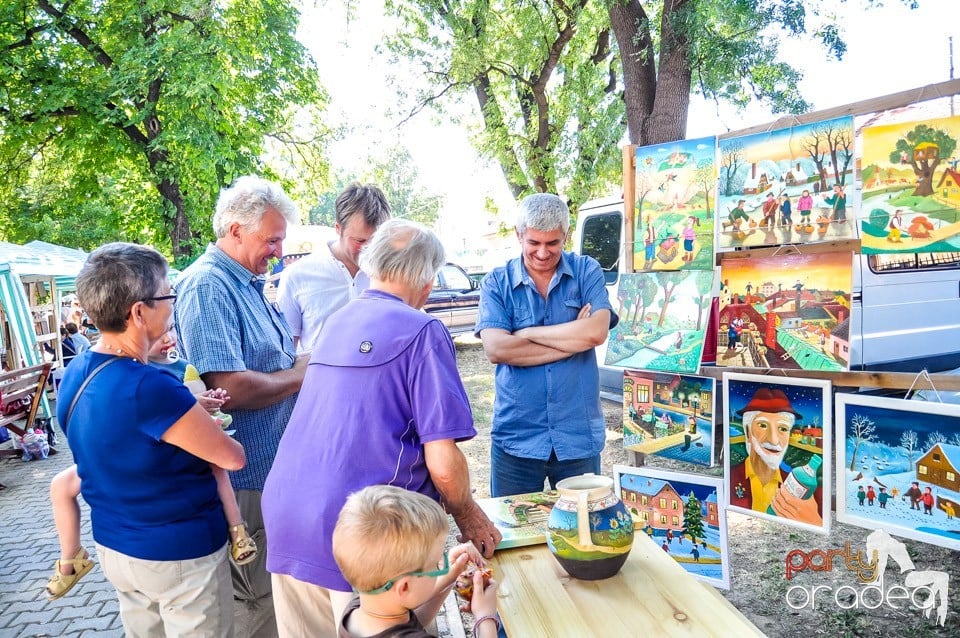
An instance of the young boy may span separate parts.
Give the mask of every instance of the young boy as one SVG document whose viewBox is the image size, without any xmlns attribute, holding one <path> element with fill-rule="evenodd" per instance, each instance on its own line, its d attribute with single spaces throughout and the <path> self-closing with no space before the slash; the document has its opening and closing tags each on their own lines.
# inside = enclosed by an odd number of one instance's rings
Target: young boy
<svg viewBox="0 0 960 638">
<path fill-rule="evenodd" d="M 481 567 L 483 558 L 471 543 L 464 543 L 444 552 L 448 529 L 447 516 L 438 504 L 426 496 L 395 487 L 378 485 L 366 488 L 349 496 L 341 512 L 332 539 L 334 556 L 345 578 L 359 594 L 348 605 L 339 623 L 338 638 L 428 638 L 422 624 L 432 621 L 446 596 L 470 561 Z M 495 638 L 500 624 L 496 616 L 496 581 L 490 580 L 485 586 L 481 569 L 473 573 L 473 593 L 469 605 L 476 619 L 473 630 L 474 638 Z"/>
<path fill-rule="evenodd" d="M 54 476 L 51 485 L 51 500 L 55 524 L 61 549 L 61 559 L 55 562 L 55 574 L 47 581 L 46 592 L 49 600 L 57 599 L 68 593 L 78 580 L 92 569 L 93 563 L 80 543 L 80 512 L 77 498 L 80 493 L 81 481 L 75 464 Z M 231 546 L 231 556 L 238 565 L 246 564 L 254 560 L 257 554 L 256 543 L 248 536 L 226 469 L 211 465 L 230 532 Z M 149 361 L 151 365 L 168 370 L 182 380 L 190 367 L 185 361 L 170 362 L 169 355 L 176 345 L 175 331 L 171 330 L 155 343 L 149 352 Z M 199 387 L 194 384 L 187 384 L 203 408 L 216 417 L 230 417 L 219 412 L 220 407 L 230 398 L 222 389 L 207 390 L 199 380 Z"/>
</svg>

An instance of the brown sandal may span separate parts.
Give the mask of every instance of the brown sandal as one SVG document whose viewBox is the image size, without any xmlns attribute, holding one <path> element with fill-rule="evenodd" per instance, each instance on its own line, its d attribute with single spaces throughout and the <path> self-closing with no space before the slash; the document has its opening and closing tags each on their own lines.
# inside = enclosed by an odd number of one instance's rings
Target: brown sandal
<svg viewBox="0 0 960 638">
<path fill-rule="evenodd" d="M 55 561 L 55 574 L 48 580 L 46 591 L 48 600 L 54 600 L 63 596 L 69 592 L 78 581 L 92 569 L 94 563 L 89 558 L 89 554 L 81 547 L 75 557 L 71 559 L 59 560 Z M 74 571 L 72 574 L 67 574 L 61 573 L 60 568 L 62 563 L 67 563 L 72 564 Z"/>
<path fill-rule="evenodd" d="M 240 524 L 229 527 L 231 538 L 231 556 L 236 565 L 245 565 L 251 562 L 256 558 L 258 551 L 255 541 L 249 536 L 245 528 L 245 524 Z"/>
</svg>

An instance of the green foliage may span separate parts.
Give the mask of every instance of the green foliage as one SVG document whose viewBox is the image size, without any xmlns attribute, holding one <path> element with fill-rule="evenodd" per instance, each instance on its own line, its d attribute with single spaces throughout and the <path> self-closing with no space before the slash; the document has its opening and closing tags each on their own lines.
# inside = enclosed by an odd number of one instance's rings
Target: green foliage
<svg viewBox="0 0 960 638">
<path fill-rule="evenodd" d="M 421 185 L 418 171 L 407 149 L 401 146 L 395 146 L 384 151 L 384 155 L 379 158 L 371 158 L 364 163 L 367 168 L 360 173 L 340 174 L 335 177 L 333 186 L 321 193 L 308 214 L 308 223 L 333 227 L 336 223 L 335 202 L 340 192 L 352 182 L 372 183 L 382 190 L 391 208 L 392 217 L 410 219 L 431 227 L 436 223 L 443 200 L 442 196 L 430 193 Z"/>
<path fill-rule="evenodd" d="M 51 0 L 14 0 L 0 6 L 0 166 L 5 176 L 0 191 L 6 204 L 20 213 L 0 229 L 7 240 L 24 241 L 36 238 L 88 249 L 108 240 L 125 240 L 152 244 L 183 262 L 211 236 L 210 217 L 218 191 L 240 174 L 274 172 L 261 161 L 265 136 L 285 134 L 296 108 L 322 105 L 324 100 L 309 56 L 295 38 L 298 12 L 281 0 L 218 4 L 188 0 L 115 1 L 107 3 L 85 0 L 55 6 Z M 298 142 L 287 133 L 288 143 Z"/>
<path fill-rule="evenodd" d="M 889 155 L 889 162 L 896 164 L 900 162 L 901 153 L 906 153 L 912 160 L 916 146 L 922 143 L 931 143 L 939 146 L 939 158 L 950 158 L 957 146 L 957 141 L 946 132 L 942 130 L 933 128 L 926 124 L 919 124 L 897 141 L 895 148 Z"/>
<path fill-rule="evenodd" d="M 386 11 L 400 15 L 403 26 L 386 44 L 398 57 L 419 61 L 430 84 L 418 94 L 416 111 L 429 104 L 442 109 L 444 100 L 462 101 L 467 93 L 474 94 L 484 123 L 473 142 L 483 155 L 498 161 L 515 198 L 534 192 L 562 191 L 574 205 L 609 190 L 610 183 L 619 183 L 620 155 L 617 143 L 622 134 L 624 106 L 615 89 L 615 58 L 603 3 L 576 0 L 570 3 L 473 0 L 455 3 L 442 3 L 431 0 L 388 0 Z"/>
</svg>

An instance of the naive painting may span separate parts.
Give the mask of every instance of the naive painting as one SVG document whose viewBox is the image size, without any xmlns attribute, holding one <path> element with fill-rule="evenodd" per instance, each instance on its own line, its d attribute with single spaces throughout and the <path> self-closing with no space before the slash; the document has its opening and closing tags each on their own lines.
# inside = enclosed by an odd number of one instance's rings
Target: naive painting
<svg viewBox="0 0 960 638">
<path fill-rule="evenodd" d="M 867 127 L 863 131 L 861 216 L 862 253 L 881 253 L 950 252 L 960 250 L 960 173 L 958 167 L 957 143 L 960 138 L 960 116 L 925 121 Z"/>
<path fill-rule="evenodd" d="M 636 195 L 634 271 L 663 270 L 709 270 L 714 266 L 713 245 L 714 235 L 713 212 L 716 196 L 716 137 L 699 138 L 637 148 L 635 153 Z"/>
<path fill-rule="evenodd" d="M 960 513 L 960 405 L 838 393 L 837 398 L 836 430 L 838 439 L 837 452 L 837 520 L 871 529 L 881 528 L 890 533 L 960 551 L 959 524 L 954 518 Z"/>
<path fill-rule="evenodd" d="M 853 211 L 854 131 L 852 116 L 744 136 L 719 140 L 718 191 L 716 213 L 717 251 L 748 247 L 808 243 L 856 237 L 856 225 Z"/>
<path fill-rule="evenodd" d="M 618 292 L 617 313 L 620 318 L 618 325 L 610 331 L 605 360 L 606 365 L 626 368 L 685 373 L 695 373 L 699 369 L 710 312 L 714 283 L 714 271 L 661 271 L 621 275 Z"/>
<path fill-rule="evenodd" d="M 500 497 L 477 499 L 477 503 L 503 536 L 496 549 L 502 549 L 546 543 L 547 523 L 551 510 L 559 497 L 559 492 L 554 490 Z"/>
<path fill-rule="evenodd" d="M 699 580 L 724 589 L 730 589 L 726 517 L 723 509 L 722 478 L 662 471 L 649 468 L 617 465 L 614 469 L 617 493 L 633 518 L 635 534 L 645 533 L 685 570 Z"/>
<path fill-rule="evenodd" d="M 831 388 L 830 381 L 787 378 L 774 379 L 769 376 L 723 373 L 725 490 L 730 509 L 762 518 L 823 533 L 830 529 L 830 512 Z"/>
<path fill-rule="evenodd" d="M 851 295 L 853 275 L 853 254 L 849 252 L 779 255 L 764 257 L 724 258 L 720 264 L 719 325 L 716 365 L 732 367 L 773 368 L 836 371 L 848 370 L 850 357 Z"/>
<path fill-rule="evenodd" d="M 629 370 L 625 370 L 623 389 L 623 442 L 626 449 L 709 467 L 714 465 L 714 398 L 715 380 L 708 377 Z"/>
</svg>

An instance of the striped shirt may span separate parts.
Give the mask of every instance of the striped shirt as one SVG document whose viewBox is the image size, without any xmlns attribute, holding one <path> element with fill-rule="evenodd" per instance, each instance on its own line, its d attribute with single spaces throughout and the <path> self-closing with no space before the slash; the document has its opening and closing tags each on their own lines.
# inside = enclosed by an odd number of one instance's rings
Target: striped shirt
<svg viewBox="0 0 960 638">
<path fill-rule="evenodd" d="M 182 273 L 175 286 L 177 297 L 175 312 L 180 353 L 203 374 L 210 372 L 232 372 L 250 370 L 269 373 L 292 368 L 295 360 L 295 350 L 289 328 L 279 313 L 263 296 L 263 278 L 256 276 L 212 243 L 203 255 Z M 296 400 L 295 394 L 262 409 L 228 409 L 233 418 L 236 438 L 246 450 L 247 463 L 244 468 L 230 474 L 234 489 L 262 491 L 267 476 Z"/>
</svg>

